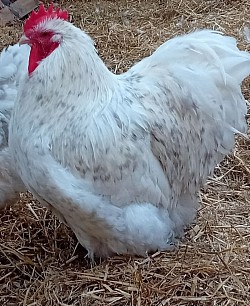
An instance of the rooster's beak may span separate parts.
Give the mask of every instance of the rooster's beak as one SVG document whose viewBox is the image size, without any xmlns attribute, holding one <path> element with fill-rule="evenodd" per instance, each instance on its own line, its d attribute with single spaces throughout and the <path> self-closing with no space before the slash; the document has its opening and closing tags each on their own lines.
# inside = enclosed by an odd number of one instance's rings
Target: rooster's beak
<svg viewBox="0 0 250 306">
<path fill-rule="evenodd" d="M 30 42 L 29 38 L 24 35 L 20 38 L 19 43 L 19 45 L 28 44 L 28 46 Z"/>
</svg>

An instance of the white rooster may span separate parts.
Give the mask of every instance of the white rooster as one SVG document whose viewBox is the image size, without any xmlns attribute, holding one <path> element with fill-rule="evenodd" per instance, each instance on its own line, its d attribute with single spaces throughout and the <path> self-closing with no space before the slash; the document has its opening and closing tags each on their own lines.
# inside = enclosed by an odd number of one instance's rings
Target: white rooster
<svg viewBox="0 0 250 306">
<path fill-rule="evenodd" d="M 73 230 L 81 243 L 88 251 L 89 256 L 109 256 L 115 253 L 144 255 L 155 250 L 167 250 L 182 232 L 185 226 L 194 220 L 197 207 L 197 193 L 218 162 L 234 148 L 234 133 L 246 133 L 246 105 L 240 86 L 243 79 L 250 74 L 250 55 L 238 49 L 234 39 L 213 31 L 203 30 L 172 39 L 162 45 L 150 56 L 144 59 L 122 75 L 115 75 L 109 71 L 97 54 L 92 41 L 88 35 L 67 21 L 67 12 L 53 9 L 52 4 L 47 11 L 41 5 L 38 13 L 33 12 L 24 26 L 24 34 L 19 43 L 28 43 L 31 47 L 29 62 L 29 75 L 23 83 L 14 108 L 10 131 L 10 147 L 18 172 L 26 186 L 43 204 L 52 208 Z"/>
<path fill-rule="evenodd" d="M 27 76 L 28 61 L 30 48 L 26 45 L 22 46 L 17 45 L 10 46 L 2 51 L 0 55 L 0 209 L 17 200 L 19 196 L 19 192 L 26 190 L 26 189 L 20 178 L 15 170 L 8 147 L 8 138 L 9 122 L 16 97 L 20 79 L 26 74 Z"/>
</svg>

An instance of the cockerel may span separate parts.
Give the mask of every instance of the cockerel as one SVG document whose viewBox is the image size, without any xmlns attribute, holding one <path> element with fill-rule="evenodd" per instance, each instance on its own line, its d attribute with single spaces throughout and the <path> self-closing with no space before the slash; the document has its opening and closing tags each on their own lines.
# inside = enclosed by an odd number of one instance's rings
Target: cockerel
<svg viewBox="0 0 250 306">
<path fill-rule="evenodd" d="M 30 48 L 26 45 L 20 46 L 17 44 L 13 46 L 10 46 L 2 51 L 0 55 L 0 209 L 17 200 L 21 191 L 25 191 L 25 187 L 15 169 L 8 146 L 8 138 L 9 122 L 16 97 L 20 79 L 26 74 L 28 74 L 28 61 Z"/>
<path fill-rule="evenodd" d="M 26 186 L 42 204 L 52 209 L 75 233 L 79 241 L 87 250 L 89 256 L 109 256 L 116 253 L 145 255 L 149 252 L 170 249 L 186 226 L 194 219 L 197 208 L 197 192 L 222 158 L 234 148 L 234 133 L 244 134 L 246 130 L 246 104 L 240 86 L 243 79 L 250 74 L 250 55 L 238 49 L 234 39 L 212 30 L 202 30 L 174 38 L 163 44 L 150 56 L 139 62 L 124 74 L 116 75 L 109 71 L 96 52 L 92 39 L 83 31 L 67 21 L 68 13 L 52 5 L 46 10 L 42 4 L 37 12 L 33 12 L 24 25 L 24 34 L 19 43 L 31 45 L 28 74 L 21 87 L 14 108 L 10 131 L 10 148 L 15 161 L 16 169 Z"/>
</svg>

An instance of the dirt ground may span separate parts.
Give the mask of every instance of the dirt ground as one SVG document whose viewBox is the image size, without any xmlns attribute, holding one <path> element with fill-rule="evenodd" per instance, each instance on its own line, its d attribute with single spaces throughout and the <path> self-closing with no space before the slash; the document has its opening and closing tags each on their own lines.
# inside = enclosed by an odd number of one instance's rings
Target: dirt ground
<svg viewBox="0 0 250 306">
<path fill-rule="evenodd" d="M 40 206 L 29 194 L 23 195 L 18 203 L 0 213 L 0 305 L 63 305 L 147 305 L 212 306 L 250 305 L 250 151 L 250 141 L 238 138 L 235 151 L 216 169 L 214 177 L 209 180 L 200 196 L 201 206 L 196 221 L 187 231 L 176 251 L 157 253 L 147 258 L 114 257 L 91 266 L 89 261 L 85 258 L 86 252 L 78 243 L 72 232 L 48 211 Z M 211 28 L 220 30 L 237 38 L 241 49 L 250 49 L 244 40 L 243 27 L 250 22 L 250 2 L 246 0 L 210 0 L 137 1 L 133 0 L 85 1 L 70 1 L 55 1 L 68 10 L 72 21 L 91 35 L 96 42 L 100 55 L 111 70 L 121 73 L 140 59 L 148 55 L 163 42 L 171 37 L 199 28 Z M 22 32 L 22 21 L 0 28 L 0 50 L 5 46 L 16 43 Z M 243 84 L 243 94 L 249 99 L 249 80 Z"/>
</svg>

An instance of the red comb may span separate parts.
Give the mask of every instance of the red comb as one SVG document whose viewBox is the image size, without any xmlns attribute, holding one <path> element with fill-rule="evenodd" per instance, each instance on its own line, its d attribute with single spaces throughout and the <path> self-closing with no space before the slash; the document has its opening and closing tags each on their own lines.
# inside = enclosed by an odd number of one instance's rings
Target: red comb
<svg viewBox="0 0 250 306">
<path fill-rule="evenodd" d="M 39 7 L 39 8 L 38 12 L 33 11 L 30 16 L 26 21 L 24 25 L 24 32 L 28 31 L 31 29 L 37 24 L 45 19 L 51 18 L 55 18 L 62 19 L 67 21 L 68 19 L 68 12 L 66 11 L 61 10 L 60 8 L 54 9 L 54 6 L 52 2 L 48 9 L 47 11 L 42 3 Z"/>
</svg>

